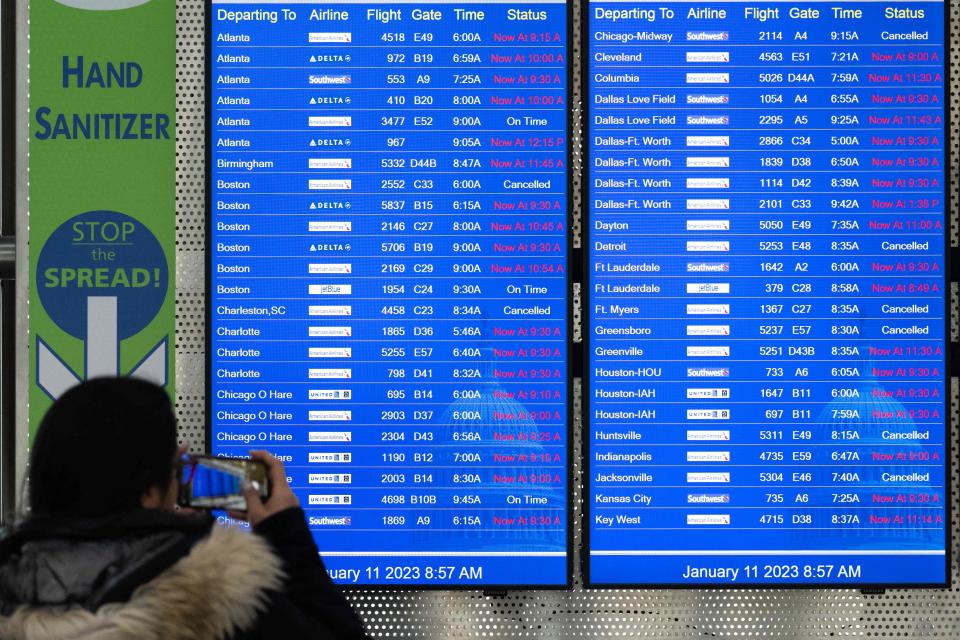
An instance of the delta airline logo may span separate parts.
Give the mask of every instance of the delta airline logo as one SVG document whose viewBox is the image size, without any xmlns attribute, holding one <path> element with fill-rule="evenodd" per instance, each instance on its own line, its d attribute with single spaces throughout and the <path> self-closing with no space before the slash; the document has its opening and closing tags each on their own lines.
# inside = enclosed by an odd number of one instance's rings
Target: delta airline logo
<svg viewBox="0 0 960 640">
<path fill-rule="evenodd" d="M 60 4 L 78 9 L 88 10 L 103 11 L 121 10 L 134 7 L 148 3 L 151 0 L 55 0 Z"/>
</svg>

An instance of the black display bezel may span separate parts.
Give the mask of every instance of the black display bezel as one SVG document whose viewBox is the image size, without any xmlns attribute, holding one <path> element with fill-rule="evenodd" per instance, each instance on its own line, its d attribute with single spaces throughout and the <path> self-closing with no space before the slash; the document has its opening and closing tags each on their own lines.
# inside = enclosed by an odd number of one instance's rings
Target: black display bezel
<svg viewBox="0 0 960 640">
<path fill-rule="evenodd" d="M 572 584 L 575 557 L 574 536 L 573 470 L 576 452 L 574 445 L 574 412 L 573 383 L 576 346 L 573 341 L 573 259 L 574 253 L 572 227 L 574 218 L 573 165 L 574 154 L 573 143 L 574 120 L 577 110 L 572 104 L 574 73 L 573 10 L 575 0 L 565 0 L 566 12 L 566 122 L 567 128 L 566 141 L 567 151 L 566 186 L 567 255 L 566 268 L 567 355 L 565 364 L 567 372 L 566 433 L 566 530 L 566 581 L 561 584 L 539 584 L 535 582 L 524 584 L 478 584 L 462 585 L 419 583 L 392 584 L 338 585 L 341 589 L 352 591 L 489 591 L 493 592 L 539 590 L 569 590 Z M 213 93 L 211 77 L 212 63 L 212 0 L 204 0 L 204 74 L 206 78 L 204 100 L 205 146 L 204 154 L 205 174 L 204 204 L 205 210 L 205 275 L 204 319 L 205 327 L 205 401 L 204 414 L 205 454 L 211 454 L 212 392 L 213 360 L 211 350 L 213 319 L 211 304 L 213 259 L 211 250 L 213 217 L 212 212 L 212 97 Z"/>
<path fill-rule="evenodd" d="M 585 587 L 595 589 L 718 589 L 731 590 L 754 589 L 859 589 L 866 590 L 909 589 L 947 589 L 951 587 L 952 571 L 952 427 L 950 403 L 952 360 L 958 350 L 951 341 L 951 321 L 950 286 L 954 264 L 950 248 L 951 206 L 951 154 L 947 144 L 951 131 L 951 103 L 950 64 L 951 41 L 950 2 L 944 0 L 944 46 L 943 50 L 944 82 L 944 139 L 943 143 L 944 225 L 944 292 L 945 302 L 944 325 L 944 374 L 945 386 L 943 410 L 944 428 L 945 503 L 944 507 L 945 549 L 945 581 L 928 583 L 881 583 L 859 582 L 798 583 L 778 582 L 750 583 L 613 583 L 590 580 L 590 447 L 591 409 L 589 360 L 591 313 L 589 304 L 590 260 L 590 146 L 589 142 L 590 106 L 590 0 L 581 0 L 581 41 L 583 45 L 581 60 L 581 74 L 583 102 L 582 134 L 583 144 L 582 158 L 583 176 L 581 192 L 582 210 L 582 267 L 584 276 L 581 284 L 582 308 L 582 329 L 584 353 L 584 375 L 582 379 L 582 424 L 583 436 L 581 456 L 583 468 L 583 526 L 582 573 Z"/>
</svg>

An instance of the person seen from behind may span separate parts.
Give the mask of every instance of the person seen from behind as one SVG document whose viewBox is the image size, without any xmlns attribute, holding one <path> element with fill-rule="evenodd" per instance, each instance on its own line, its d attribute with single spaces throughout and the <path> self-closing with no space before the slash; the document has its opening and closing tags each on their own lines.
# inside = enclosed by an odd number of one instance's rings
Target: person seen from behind
<svg viewBox="0 0 960 640">
<path fill-rule="evenodd" d="M 178 448 L 175 419 L 169 398 L 159 386 L 129 378 L 102 378 L 83 383 L 62 394 L 42 420 L 30 455 L 28 515 L 0 544 L 0 640 L 236 640 L 365 639 L 361 622 L 327 574 L 297 499 L 289 486 L 282 463 L 266 452 L 252 452 L 251 456 L 267 465 L 272 492 L 264 502 L 251 487 L 245 491 L 247 512 L 234 515 L 248 519 L 254 534 L 232 527 L 216 525 L 210 514 L 177 512 L 177 462 L 184 449 Z"/>
</svg>

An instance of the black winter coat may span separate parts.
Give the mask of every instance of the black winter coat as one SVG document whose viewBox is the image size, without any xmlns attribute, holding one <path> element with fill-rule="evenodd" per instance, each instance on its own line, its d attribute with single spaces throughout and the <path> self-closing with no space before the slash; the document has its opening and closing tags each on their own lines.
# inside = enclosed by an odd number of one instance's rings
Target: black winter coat
<svg viewBox="0 0 960 640">
<path fill-rule="evenodd" d="M 0 640 L 238 640 L 365 639 L 363 626 L 325 570 L 299 507 L 280 512 L 260 523 L 253 534 L 234 528 L 215 526 L 210 516 L 185 516 L 147 509 L 109 518 L 67 524 L 30 522 L 0 543 Z"/>
</svg>

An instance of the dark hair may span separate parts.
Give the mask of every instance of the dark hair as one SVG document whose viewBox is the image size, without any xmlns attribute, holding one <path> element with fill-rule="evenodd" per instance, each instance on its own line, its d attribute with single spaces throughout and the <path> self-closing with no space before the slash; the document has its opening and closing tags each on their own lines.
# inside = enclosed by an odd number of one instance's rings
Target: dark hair
<svg viewBox="0 0 960 640">
<path fill-rule="evenodd" d="M 94 517 L 140 508 L 140 497 L 153 486 L 166 492 L 172 473 L 177 445 L 176 424 L 170 400 L 163 389 L 151 383 L 131 378 L 100 378 L 85 382 L 67 391 L 55 401 L 42 420 L 34 442 L 30 460 L 29 491 L 30 517 Z"/>
</svg>

